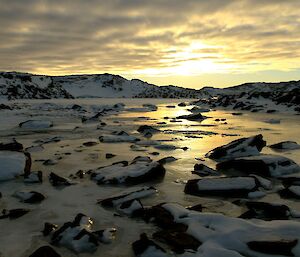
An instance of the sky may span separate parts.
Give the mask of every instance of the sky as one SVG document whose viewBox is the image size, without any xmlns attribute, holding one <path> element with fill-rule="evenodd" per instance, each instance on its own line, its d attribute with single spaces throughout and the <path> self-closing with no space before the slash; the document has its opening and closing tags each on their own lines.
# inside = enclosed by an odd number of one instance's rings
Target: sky
<svg viewBox="0 0 300 257">
<path fill-rule="evenodd" d="M 300 80 L 300 0 L 147 0 L 0 0 L 0 71 L 19 71 L 39 74 L 56 75 L 106 73 L 118 74 L 130 79 L 137 78 L 159 85 L 172 84 L 185 87 L 198 88 L 205 86 L 223 87 L 248 82 L 264 81 L 269 82 Z"/>
</svg>

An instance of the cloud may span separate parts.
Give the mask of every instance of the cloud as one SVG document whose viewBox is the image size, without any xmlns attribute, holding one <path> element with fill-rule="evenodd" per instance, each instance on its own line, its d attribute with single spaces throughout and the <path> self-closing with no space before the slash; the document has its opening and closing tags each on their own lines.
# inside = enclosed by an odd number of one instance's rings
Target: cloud
<svg viewBox="0 0 300 257">
<path fill-rule="evenodd" d="M 145 71 L 155 70 L 155 74 L 176 72 L 181 68 L 187 70 L 192 66 L 211 64 L 211 69 L 217 69 L 221 72 L 247 72 L 273 68 L 281 70 L 296 69 L 300 60 L 300 17 L 299 12 L 300 2 L 291 0 L 282 1 L 276 0 L 185 0 L 118 0 L 102 1 L 92 0 L 88 1 L 80 0 L 0 0 L 0 40 L 0 70 L 19 70 L 52 74 L 106 72 L 141 74 Z M 196 71 L 202 69 L 191 69 Z"/>
</svg>

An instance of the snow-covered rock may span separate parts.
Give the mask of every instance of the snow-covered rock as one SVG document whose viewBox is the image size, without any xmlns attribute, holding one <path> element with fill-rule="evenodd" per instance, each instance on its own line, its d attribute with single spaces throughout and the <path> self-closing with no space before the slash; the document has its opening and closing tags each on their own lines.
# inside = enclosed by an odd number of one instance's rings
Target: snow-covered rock
<svg viewBox="0 0 300 257">
<path fill-rule="evenodd" d="M 218 147 L 212 150 L 206 154 L 206 157 L 219 161 L 233 159 L 239 157 L 250 156 L 255 155 L 259 155 L 262 148 L 266 145 L 266 141 L 263 140 L 263 136 L 260 134 L 258 135 L 246 138 L 241 138 L 233 141 L 223 146 Z"/>
<path fill-rule="evenodd" d="M 103 206 L 114 207 L 119 205 L 125 202 L 132 200 L 144 198 L 157 193 L 158 191 L 153 187 L 143 187 L 139 188 L 132 188 L 119 194 L 115 196 L 113 196 L 103 200 L 99 200 L 98 203 L 99 203 Z"/>
<path fill-rule="evenodd" d="M 137 137 L 129 135 L 129 134 L 123 131 L 113 134 L 109 135 L 103 135 L 99 137 L 99 141 L 105 143 L 113 143 L 130 142 L 135 142 L 140 140 Z"/>
<path fill-rule="evenodd" d="M 269 147 L 275 150 L 291 150 L 300 149 L 300 145 L 296 142 L 292 141 L 282 141 L 284 142 L 280 142 L 275 144 L 269 145 Z"/>
<path fill-rule="evenodd" d="M 217 170 L 221 171 L 230 170 L 235 170 L 243 174 L 251 174 L 251 173 L 267 177 L 279 177 L 290 174 L 296 173 L 300 171 L 299 165 L 292 160 L 286 157 L 275 155 L 262 155 L 258 156 L 254 156 L 239 158 L 232 160 L 222 162 L 217 164 Z"/>
<path fill-rule="evenodd" d="M 150 162 L 152 163 L 144 162 L 137 162 L 127 166 L 122 163 L 119 163 L 97 169 L 92 172 L 92 179 L 97 181 L 100 184 L 118 184 L 123 183 L 136 184 L 164 177 L 165 173 L 165 169 L 160 163 L 156 162 Z"/>
<path fill-rule="evenodd" d="M 22 152 L 8 151 L 0 151 L 0 181 L 10 180 L 16 178 L 17 176 L 26 174 L 30 173 L 31 162 L 30 155 Z"/>
<path fill-rule="evenodd" d="M 215 178 L 209 178 L 197 179 L 189 180 L 186 185 L 184 191 L 185 193 L 200 196 L 211 196 L 242 197 L 246 197 L 251 192 L 257 191 L 259 185 L 256 179 L 252 177 L 219 177 Z"/>
<path fill-rule="evenodd" d="M 38 192 L 34 191 L 19 191 L 15 193 L 14 196 L 22 201 L 22 202 L 27 203 L 39 203 L 45 199 L 44 195 Z"/>
<path fill-rule="evenodd" d="M 53 127 L 53 122 L 48 120 L 29 120 L 24 122 L 23 122 L 19 124 L 19 126 L 20 128 L 34 130 L 47 129 L 51 127 Z"/>
</svg>

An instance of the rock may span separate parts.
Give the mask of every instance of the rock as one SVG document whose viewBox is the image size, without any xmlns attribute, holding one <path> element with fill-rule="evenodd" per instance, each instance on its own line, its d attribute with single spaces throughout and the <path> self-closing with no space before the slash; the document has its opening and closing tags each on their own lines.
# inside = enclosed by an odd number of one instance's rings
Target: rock
<svg viewBox="0 0 300 257">
<path fill-rule="evenodd" d="M 22 209 L 18 208 L 20 209 L 3 210 L 2 211 L 2 216 L 1 214 L 0 219 L 8 218 L 11 219 L 16 219 L 20 217 L 21 217 L 26 214 L 31 210 L 27 209 Z"/>
<path fill-rule="evenodd" d="M 234 158 L 241 157 L 256 155 L 259 155 L 263 147 L 266 146 L 266 141 L 263 140 L 263 136 L 260 134 L 258 135 L 246 138 L 241 138 L 233 141 L 223 146 L 218 147 L 212 150 L 206 154 L 206 157 L 219 161 L 222 160 L 229 160 Z"/>
<path fill-rule="evenodd" d="M 75 184 L 75 183 L 67 178 L 59 176 L 56 174 L 52 172 L 51 172 L 49 176 L 49 180 L 52 185 L 55 186 L 67 186 Z"/>
<path fill-rule="evenodd" d="M 42 232 L 44 236 L 48 236 L 48 235 L 56 230 L 57 230 L 58 226 L 58 225 L 46 222 L 44 225 L 44 228 Z"/>
<path fill-rule="evenodd" d="M 12 139 L 2 142 L 0 142 L 0 151 L 4 151 L 2 150 L 9 151 L 22 151 L 23 149 L 23 145 L 15 140 L 16 139 Z"/>
<path fill-rule="evenodd" d="M 151 163 L 153 161 L 150 157 L 146 156 L 138 156 L 134 158 L 131 163 L 132 164 L 139 162 Z"/>
<path fill-rule="evenodd" d="M 184 102 L 182 102 L 177 105 L 180 107 L 186 107 L 188 105 Z"/>
<path fill-rule="evenodd" d="M 110 159 L 116 156 L 115 154 L 110 153 L 106 153 L 106 159 Z"/>
<path fill-rule="evenodd" d="M 299 185 L 300 187 L 300 177 L 296 177 L 290 176 L 288 177 L 283 177 L 279 179 L 282 181 L 282 182 L 284 186 L 284 187 L 288 187 L 294 185 Z"/>
<path fill-rule="evenodd" d="M 210 112 L 210 109 L 205 108 L 201 108 L 197 106 L 195 106 L 192 108 L 188 110 L 193 113 L 197 113 Z"/>
<path fill-rule="evenodd" d="M 83 145 L 89 147 L 90 147 L 94 146 L 98 144 L 98 142 L 92 141 L 87 141 L 89 142 L 84 142 Z"/>
<path fill-rule="evenodd" d="M 232 115 L 235 116 L 239 116 L 243 115 L 243 113 L 237 112 L 233 112 Z"/>
<path fill-rule="evenodd" d="M 170 157 L 165 157 L 157 161 L 159 162 L 159 163 L 163 165 L 167 163 L 173 162 L 178 160 L 178 159 L 172 156 L 168 156 Z"/>
<path fill-rule="evenodd" d="M 248 247 L 252 250 L 258 252 L 271 255 L 272 255 L 295 256 L 292 251 L 295 246 L 297 245 L 298 241 L 297 239 L 293 240 L 288 240 L 268 241 L 252 241 L 247 243 Z"/>
<path fill-rule="evenodd" d="M 300 145 L 296 142 L 292 141 L 282 141 L 284 142 L 280 142 L 275 144 L 269 145 L 269 147 L 275 150 L 291 150 L 300 149 Z"/>
<path fill-rule="evenodd" d="M 282 156 L 272 155 L 259 155 L 261 156 L 256 156 L 240 158 L 223 162 L 217 164 L 217 170 L 219 171 L 234 170 L 247 175 L 251 173 L 266 177 L 278 177 L 298 172 L 300 171 L 300 167 L 292 160 Z"/>
<path fill-rule="evenodd" d="M 170 231 L 163 230 L 155 233 L 153 235 L 154 238 L 159 240 L 167 244 L 171 247 L 171 250 L 178 254 L 182 254 L 186 250 L 191 250 L 196 251 L 201 244 L 201 242 L 200 242 L 192 236 L 184 232 L 178 231 L 174 231 L 170 230 Z"/>
<path fill-rule="evenodd" d="M 185 119 L 191 121 L 202 121 L 208 118 L 209 117 L 204 116 L 200 113 L 195 113 L 197 114 L 182 115 L 176 118 L 179 119 Z"/>
<path fill-rule="evenodd" d="M 43 179 L 42 171 L 39 171 L 35 172 L 30 172 L 30 174 L 25 175 L 24 178 L 24 182 L 27 183 L 42 183 Z"/>
<path fill-rule="evenodd" d="M 29 153 L 18 152 L 12 151 L 0 151 L 0 181 L 4 181 L 13 179 L 21 175 L 25 175 L 30 173 L 31 163 L 31 158 Z"/>
<path fill-rule="evenodd" d="M 249 192 L 253 192 L 257 190 L 259 185 L 255 178 L 251 177 L 222 177 L 218 178 L 209 178 L 197 179 L 189 180 L 186 185 L 184 191 L 187 194 L 195 195 L 200 196 L 209 196 L 232 197 L 247 197 Z"/>
<path fill-rule="evenodd" d="M 120 205 L 124 203 L 129 201 L 143 198 L 157 193 L 158 191 L 153 187 L 141 187 L 143 188 L 138 188 L 132 189 L 129 191 L 125 191 L 122 193 L 103 200 L 99 200 L 98 203 L 99 203 L 103 206 L 108 207 L 115 207 Z"/>
<path fill-rule="evenodd" d="M 284 198 L 300 199 L 300 185 L 291 185 L 293 186 L 286 187 L 286 188 L 279 191 L 280 196 Z"/>
<path fill-rule="evenodd" d="M 160 130 L 152 127 L 153 126 L 146 125 L 142 125 L 136 130 L 140 133 L 144 135 L 146 135 L 148 133 L 152 134 L 160 132 Z"/>
<path fill-rule="evenodd" d="M 44 120 L 29 120 L 24 122 L 23 122 L 19 124 L 19 127 L 25 129 L 35 130 L 46 129 L 54 126 L 52 121 Z"/>
<path fill-rule="evenodd" d="M 100 242 L 104 243 L 108 244 L 106 243 L 110 243 L 115 239 L 115 235 L 117 231 L 117 229 L 115 228 L 110 228 L 106 229 L 93 232 L 92 233 L 97 236 L 97 238 Z"/>
<path fill-rule="evenodd" d="M 138 199 L 134 199 L 132 200 L 131 200 L 124 202 L 116 207 L 116 210 L 121 213 L 132 217 L 138 217 L 143 216 L 144 212 L 144 208 L 140 200 Z"/>
<path fill-rule="evenodd" d="M 61 255 L 56 252 L 52 247 L 48 246 L 43 246 L 39 248 L 28 257 L 61 257 Z"/>
<path fill-rule="evenodd" d="M 110 135 L 104 135 L 99 137 L 99 141 L 101 142 L 108 143 L 112 143 L 129 142 L 135 142 L 141 140 L 133 136 L 131 136 L 127 133 L 123 131 Z"/>
<path fill-rule="evenodd" d="M 155 105 L 153 104 L 148 104 L 150 103 L 146 104 L 143 104 L 143 107 L 145 107 L 149 109 L 149 111 L 155 111 L 159 108 Z"/>
<path fill-rule="evenodd" d="M 11 110 L 13 109 L 9 106 L 1 103 L 0 106 L 0 110 Z"/>
<path fill-rule="evenodd" d="M 51 243 L 55 245 L 65 246 L 65 247 L 78 253 L 85 252 L 92 252 L 96 251 L 99 244 L 99 240 L 97 236 L 91 229 L 93 222 L 90 217 L 83 214 L 78 214 L 72 222 L 68 222 L 66 223 L 54 232 L 51 239 Z"/>
<path fill-rule="evenodd" d="M 220 173 L 213 169 L 205 165 L 200 163 L 201 164 L 195 164 L 194 167 L 194 171 L 191 172 L 194 174 L 196 174 L 200 176 L 219 176 L 220 174 Z"/>
<path fill-rule="evenodd" d="M 92 179 L 97 181 L 99 185 L 100 184 L 121 184 L 119 183 L 136 184 L 146 182 L 164 177 L 165 173 L 165 169 L 160 163 L 156 162 L 147 163 L 143 162 L 137 162 L 126 166 L 122 164 L 117 164 L 96 169 L 91 176 Z"/>
<path fill-rule="evenodd" d="M 43 163 L 43 165 L 48 166 L 53 165 L 55 165 L 59 162 L 57 160 L 49 159 L 45 160 Z"/>
<path fill-rule="evenodd" d="M 270 109 L 265 112 L 267 113 L 273 113 L 277 112 L 277 110 L 271 109 Z"/>
<path fill-rule="evenodd" d="M 44 149 L 45 148 L 41 145 L 36 145 L 38 146 L 34 146 L 28 147 L 26 148 L 25 151 L 30 153 L 39 152 L 43 151 Z"/>
<path fill-rule="evenodd" d="M 290 215 L 290 208 L 285 205 L 278 204 L 274 204 L 263 202 L 257 202 L 247 201 L 245 204 L 248 209 L 249 210 L 239 216 L 239 218 L 248 219 L 260 219 L 268 221 L 273 220 L 284 220 L 289 219 Z"/>
<path fill-rule="evenodd" d="M 273 124 L 279 124 L 282 122 L 278 119 L 268 119 L 263 121 L 266 123 Z"/>
<path fill-rule="evenodd" d="M 140 257 L 146 257 L 150 256 L 161 257 L 167 257 L 166 251 L 161 247 L 151 240 L 150 241 L 145 233 L 144 233 L 140 235 L 140 239 L 131 244 L 133 245 L 132 246 L 135 256 Z"/>
<path fill-rule="evenodd" d="M 34 191 L 19 191 L 15 193 L 14 196 L 20 199 L 22 202 L 27 203 L 39 203 L 45 199 L 44 195 L 41 194 L 41 193 Z"/>
<path fill-rule="evenodd" d="M 173 145 L 161 144 L 156 144 L 158 145 L 154 145 L 154 149 L 155 148 L 159 150 L 171 151 L 174 150 L 178 149 L 178 147 Z"/>
</svg>

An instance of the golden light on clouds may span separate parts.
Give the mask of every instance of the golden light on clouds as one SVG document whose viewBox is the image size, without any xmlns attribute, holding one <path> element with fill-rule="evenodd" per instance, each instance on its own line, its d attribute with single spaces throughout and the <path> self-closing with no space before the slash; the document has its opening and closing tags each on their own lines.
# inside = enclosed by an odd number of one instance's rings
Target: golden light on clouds
<svg viewBox="0 0 300 257">
<path fill-rule="evenodd" d="M 222 86 L 256 80 L 274 81 L 300 79 L 300 1 L 290 0 L 285 1 L 273 0 L 210 0 L 155 0 L 151 1 L 141 0 L 116 0 L 108 1 L 92 0 L 88 1 L 78 0 L 37 0 L 17 1 L 0 0 L 0 36 L 1 40 L 0 51 L 0 70 L 14 70 L 55 75 L 93 73 L 116 73 L 131 78 L 135 77 L 159 84 L 175 84 L 183 86 L 196 87 L 207 85 Z"/>
</svg>

